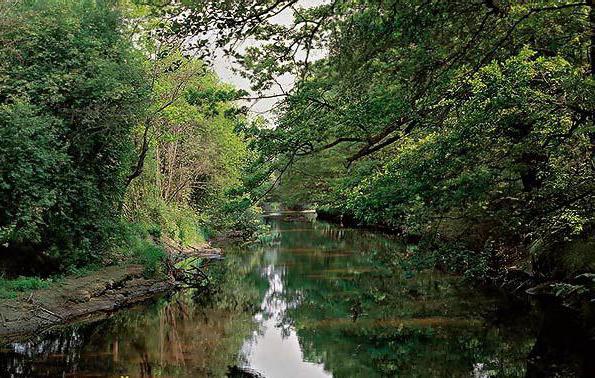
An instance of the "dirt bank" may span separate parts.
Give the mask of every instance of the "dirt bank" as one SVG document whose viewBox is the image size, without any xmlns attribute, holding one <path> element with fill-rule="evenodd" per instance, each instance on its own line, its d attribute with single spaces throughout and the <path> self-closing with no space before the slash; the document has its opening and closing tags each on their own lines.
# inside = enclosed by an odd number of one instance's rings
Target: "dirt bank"
<svg viewBox="0 0 595 378">
<path fill-rule="evenodd" d="M 183 283 L 174 279 L 175 274 L 169 274 L 167 278 L 152 279 L 143 277 L 144 266 L 135 264 L 106 267 L 83 277 L 68 277 L 53 284 L 49 288 L 21 294 L 17 298 L 0 301 L 0 341 L 8 341 L 39 332 L 71 322 L 100 317 L 108 313 L 135 303 L 141 302 L 163 293 L 169 292 L 182 287 Z M 165 245 L 170 257 L 170 261 L 176 262 L 186 257 L 197 256 L 209 259 L 220 258 L 220 250 L 207 245 L 200 248 L 183 249 Z"/>
<path fill-rule="evenodd" d="M 108 267 L 95 272 L 87 276 L 67 278 L 47 289 L 38 290 L 31 293 L 24 294 L 14 299 L 2 301 L 0 305 L 0 339 L 11 339 L 21 335 L 37 333 L 57 325 L 83 319 L 101 312 L 109 312 L 131 304 L 143 301 L 156 295 L 175 289 L 180 284 L 170 279 L 147 279 L 143 277 L 143 265 L 127 265 Z"/>
</svg>

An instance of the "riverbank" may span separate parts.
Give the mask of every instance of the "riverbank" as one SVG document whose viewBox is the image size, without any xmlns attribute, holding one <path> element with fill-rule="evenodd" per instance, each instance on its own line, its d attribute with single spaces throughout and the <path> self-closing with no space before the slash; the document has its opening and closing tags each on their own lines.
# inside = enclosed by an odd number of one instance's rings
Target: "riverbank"
<svg viewBox="0 0 595 378">
<path fill-rule="evenodd" d="M 86 318 L 97 316 L 101 313 L 110 312 L 126 306 L 146 300 L 158 294 L 175 289 L 180 284 L 171 278 L 163 279 L 148 279 L 143 276 L 144 267 L 140 265 L 113 266 L 101 269 L 83 277 L 70 277 L 52 285 L 48 288 L 21 294 L 15 299 L 4 300 L 0 305 L 0 338 L 12 338 L 40 332 L 50 328 Z"/>
<path fill-rule="evenodd" d="M 174 291 L 184 286 L 179 272 L 173 271 L 170 266 L 168 273 L 153 277 L 147 277 L 145 265 L 125 263 L 120 265 L 109 266 L 89 273 L 83 276 L 71 276 L 61 279 L 45 288 L 21 293 L 14 298 L 0 300 L 0 338 L 6 341 L 21 338 L 74 322 L 100 318 L 114 311 L 152 298 L 158 295 Z M 206 245 L 196 248 L 182 248 L 165 244 L 168 257 L 167 261 L 163 262 L 164 266 L 174 264 L 190 257 L 220 258 L 221 250 Z"/>
</svg>

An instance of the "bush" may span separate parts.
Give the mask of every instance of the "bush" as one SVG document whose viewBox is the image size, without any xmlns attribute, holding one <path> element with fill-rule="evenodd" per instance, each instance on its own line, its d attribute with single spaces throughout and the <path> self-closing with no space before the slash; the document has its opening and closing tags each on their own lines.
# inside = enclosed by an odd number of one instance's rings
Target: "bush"
<svg viewBox="0 0 595 378">
<path fill-rule="evenodd" d="M 162 273 L 162 264 L 166 256 L 164 250 L 160 247 L 154 244 L 146 243 L 140 248 L 135 251 L 136 256 L 140 263 L 144 265 L 145 269 L 144 273 L 146 277 L 154 277 Z"/>
<path fill-rule="evenodd" d="M 154 237 L 150 232 L 154 231 L 154 225 L 144 225 L 140 223 L 128 223 L 124 224 L 120 232 L 121 237 L 118 242 L 119 248 L 114 250 L 115 254 L 114 259 L 119 258 L 125 260 L 132 259 L 140 264 L 144 265 L 145 269 L 144 273 L 146 277 L 154 277 L 162 273 L 162 264 L 166 257 L 166 253 L 161 246 L 157 245 Z"/>
</svg>

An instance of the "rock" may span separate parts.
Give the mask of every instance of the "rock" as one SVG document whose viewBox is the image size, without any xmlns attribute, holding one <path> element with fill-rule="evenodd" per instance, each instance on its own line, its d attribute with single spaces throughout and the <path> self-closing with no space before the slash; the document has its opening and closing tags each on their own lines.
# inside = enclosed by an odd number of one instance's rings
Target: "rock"
<svg viewBox="0 0 595 378">
<path fill-rule="evenodd" d="M 92 297 L 90 292 L 86 290 L 82 290 L 79 292 L 80 302 L 78 303 L 82 303 L 90 301 L 91 297 Z"/>
</svg>

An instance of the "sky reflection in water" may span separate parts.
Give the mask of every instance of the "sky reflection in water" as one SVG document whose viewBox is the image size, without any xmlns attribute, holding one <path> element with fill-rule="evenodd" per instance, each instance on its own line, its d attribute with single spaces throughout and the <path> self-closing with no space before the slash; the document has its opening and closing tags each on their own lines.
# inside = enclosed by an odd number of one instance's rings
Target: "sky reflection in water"
<svg viewBox="0 0 595 378">
<path fill-rule="evenodd" d="M 266 377 L 371 377 L 392 376 L 407 377 L 430 376 L 469 377 L 524 376 L 528 357 L 534 342 L 535 330 L 526 319 L 500 315 L 500 303 L 494 299 L 465 289 L 458 279 L 433 272 L 409 272 L 403 263 L 405 248 L 395 240 L 365 231 L 343 229 L 324 223 L 288 223 L 271 221 L 276 240 L 269 245 L 253 247 L 227 247 L 227 258 L 211 270 L 216 289 L 209 294 L 187 291 L 115 314 L 107 319 L 37 336 L 28 341 L 9 344 L 0 353 L 0 370 L 16 376 L 110 376 L 223 377 L 234 366 L 257 372 Z"/>
</svg>

